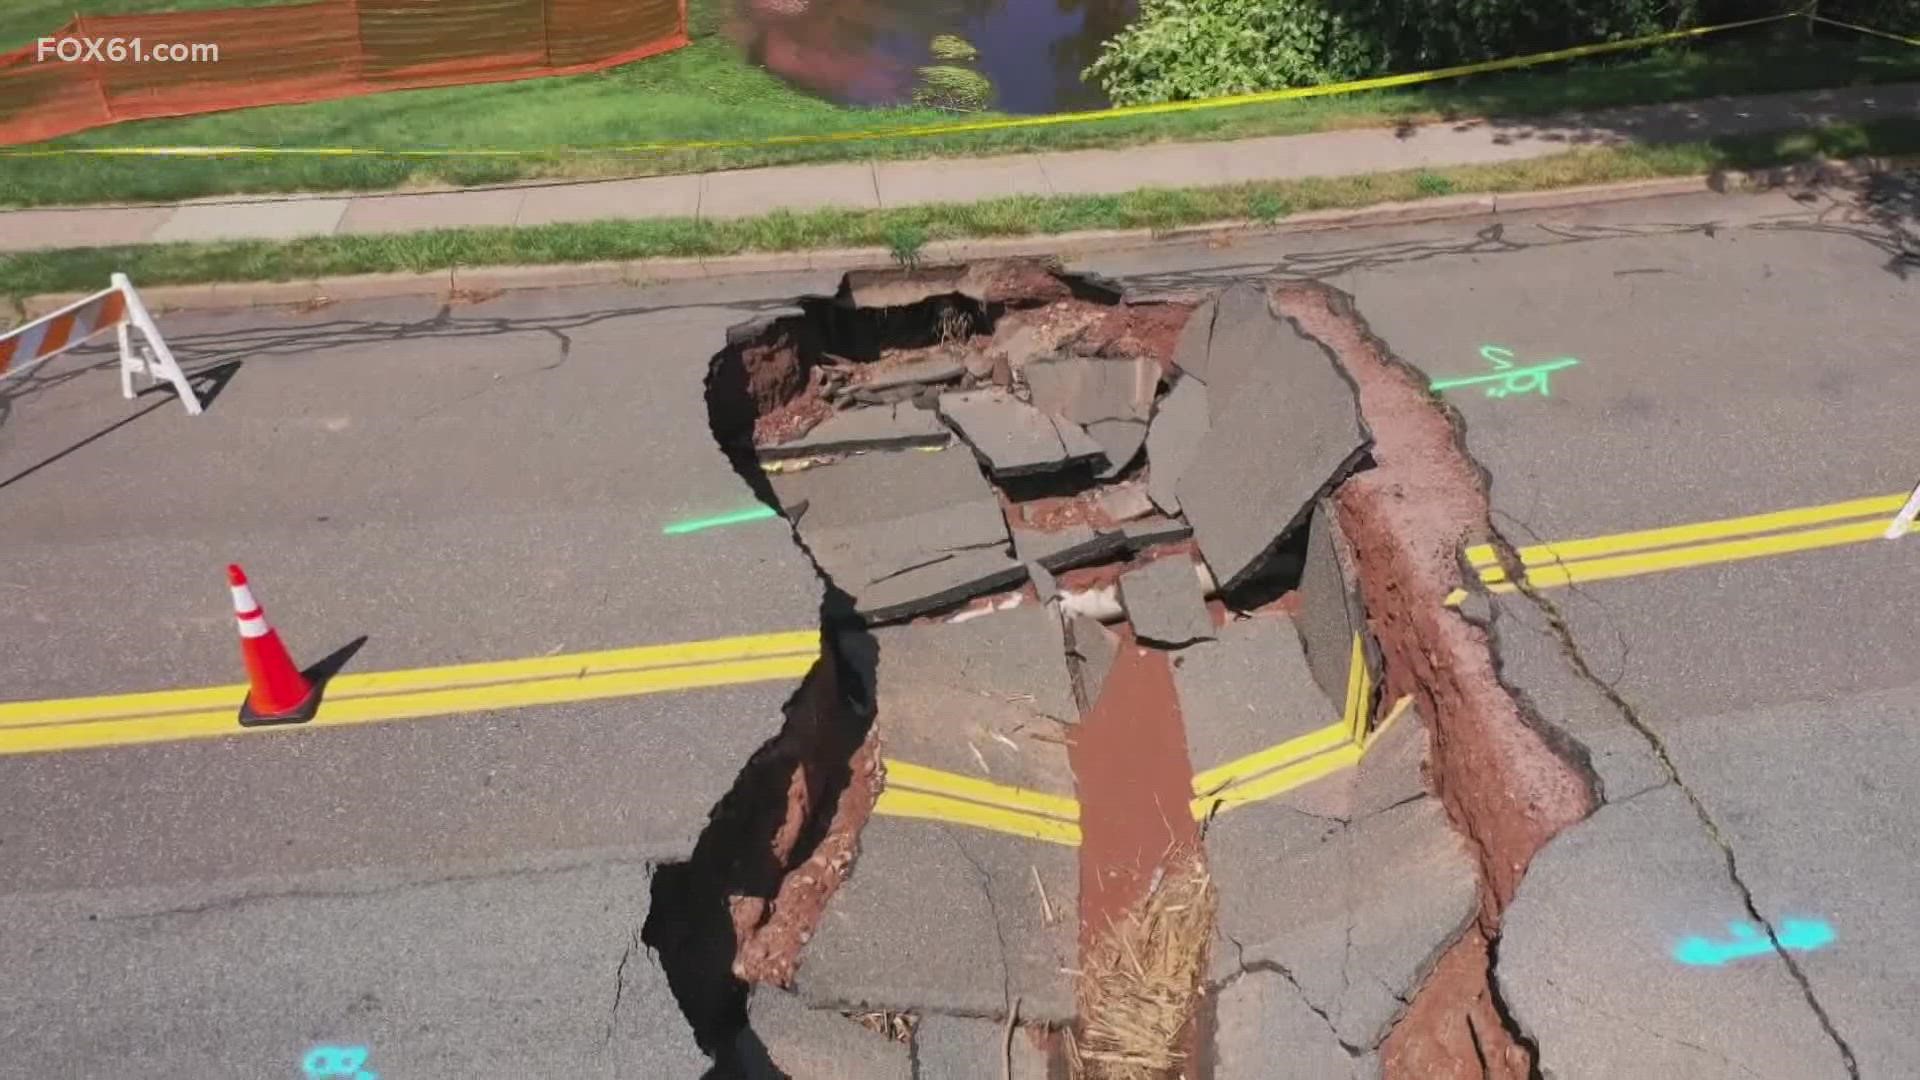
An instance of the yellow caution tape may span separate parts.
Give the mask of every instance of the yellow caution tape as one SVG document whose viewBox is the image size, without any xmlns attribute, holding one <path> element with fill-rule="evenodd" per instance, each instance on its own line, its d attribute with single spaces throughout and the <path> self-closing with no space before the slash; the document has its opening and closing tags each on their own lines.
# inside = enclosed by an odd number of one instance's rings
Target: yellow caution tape
<svg viewBox="0 0 1920 1080">
<path fill-rule="evenodd" d="M 1813 21 L 1831 25 L 1913 46 L 1920 46 L 1920 38 L 1909 37 L 1881 30 L 1845 22 L 1808 12 L 1807 17 Z"/>
<path fill-rule="evenodd" d="M 1195 100 L 1115 107 L 1101 110 L 826 133 L 795 134 L 748 139 L 640 143 L 594 147 L 563 147 L 540 149 L 428 149 L 394 150 L 342 147 L 203 146 L 60 148 L 32 150 L 0 150 L 0 157 L 131 156 L 199 157 L 250 156 L 522 157 L 563 154 L 636 153 L 731 149 L 860 141 L 890 138 L 919 138 L 1043 127 L 1334 96 L 1434 82 L 1638 49 L 1801 17 L 1805 12 L 1792 12 L 1751 19 L 1412 73 Z"/>
</svg>

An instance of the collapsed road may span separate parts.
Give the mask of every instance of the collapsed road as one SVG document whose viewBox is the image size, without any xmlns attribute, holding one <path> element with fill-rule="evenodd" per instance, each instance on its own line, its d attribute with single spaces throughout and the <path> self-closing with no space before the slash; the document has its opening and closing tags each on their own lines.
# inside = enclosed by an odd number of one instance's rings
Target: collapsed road
<svg viewBox="0 0 1920 1080">
<path fill-rule="evenodd" d="M 694 1076 L 713 1067 L 792 1076 L 1902 1076 L 1920 1056 L 1903 1016 L 1916 992 L 1912 706 L 1914 548 L 1880 538 L 1913 484 L 1911 188 L 1872 187 L 1694 199 L 1101 256 L 1102 279 L 1033 265 L 513 295 L 460 306 L 390 301 L 303 312 L 172 316 L 188 366 L 230 378 L 196 428 L 95 393 L 86 369 L 27 388 L 0 429 L 5 497 L 35 507 L 0 519 L 14 562 L 0 593 L 8 624 L 35 627 L 8 655 L 9 697 L 110 696 L 0 704 L 3 1074 L 286 1076 L 355 1059 L 386 1075 Z M 191 567 L 242 556 L 295 648 L 318 653 L 369 635 L 314 727 L 232 734 L 229 687 L 144 692 L 232 679 L 230 619 Z"/>
<path fill-rule="evenodd" d="M 1300 1076 L 1377 1075 L 1387 1039 L 1438 961 L 1460 944 L 1487 969 L 1479 920 L 1498 917 L 1479 885 L 1475 858 L 1423 781 L 1429 714 L 1445 723 L 1500 696 L 1484 641 L 1439 632 L 1426 617 L 1458 582 L 1450 560 L 1418 557 L 1486 539 L 1484 501 L 1438 410 L 1361 340 L 1336 296 L 1237 285 L 1214 294 L 1138 296 L 1101 281 L 1020 262 L 848 276 L 838 294 L 733 329 L 707 383 L 715 433 L 749 484 L 786 518 L 826 584 L 825 633 L 849 692 L 844 725 L 862 736 L 759 786 L 764 798 L 803 786 L 791 776 L 842 775 L 849 782 L 732 815 L 763 823 L 689 868 L 702 887 L 655 911 L 731 911 L 733 996 L 686 919 L 650 939 L 684 988 L 697 1024 L 723 1066 L 825 1076 L 969 1075 L 1020 1027 L 1016 1075 L 1045 1077 L 1051 1060 L 1084 1077 L 1268 1076 L 1271 1040 L 1298 1047 Z M 961 800 L 996 810 L 963 829 L 918 791 L 912 768 L 927 764 L 974 780 Z M 743 845 L 772 845 L 797 885 L 741 908 L 762 883 L 725 880 Z M 1420 484 L 1444 511 L 1407 532 L 1376 505 Z M 1396 581 L 1374 626 L 1368 629 L 1362 575 L 1371 569 Z M 1475 988 L 1489 1045 L 1506 1036 L 1484 977 Z M 1048 809 L 1070 830 L 1021 830 L 1018 815 Z M 809 833 L 823 853 L 799 862 L 780 838 Z M 1390 422 L 1378 436 L 1362 404 Z M 1385 477 L 1392 495 L 1357 480 Z"/>
</svg>

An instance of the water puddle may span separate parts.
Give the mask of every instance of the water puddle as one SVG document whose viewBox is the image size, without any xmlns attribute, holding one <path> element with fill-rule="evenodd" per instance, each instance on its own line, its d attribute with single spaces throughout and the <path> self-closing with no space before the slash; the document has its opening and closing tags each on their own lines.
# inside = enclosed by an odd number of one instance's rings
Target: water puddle
<svg viewBox="0 0 1920 1080">
<path fill-rule="evenodd" d="M 1101 43 L 1126 26 L 1135 15 L 1135 0 L 738 0 L 732 32 L 754 62 L 807 90 L 843 104 L 871 105 L 912 104 L 916 88 L 926 85 L 921 69 L 933 65 L 956 66 L 979 74 L 992 88 L 986 107 L 1005 112 L 1031 114 L 1105 107 L 1109 103 L 1100 88 L 1081 82 L 1080 73 L 1098 56 Z M 972 59 L 935 59 L 933 41 L 937 35 L 956 35 L 978 52 Z"/>
</svg>

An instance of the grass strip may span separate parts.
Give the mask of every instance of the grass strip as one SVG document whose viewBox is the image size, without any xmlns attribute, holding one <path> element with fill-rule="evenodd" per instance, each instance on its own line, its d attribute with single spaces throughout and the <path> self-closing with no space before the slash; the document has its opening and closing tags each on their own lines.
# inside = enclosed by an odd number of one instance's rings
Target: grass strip
<svg viewBox="0 0 1920 1080">
<path fill-rule="evenodd" d="M 0 255 L 0 296 L 103 288 L 111 272 L 125 272 L 139 285 L 302 280 L 334 275 L 489 266 L 780 252 L 833 247 L 884 246 L 907 258 L 924 243 L 950 239 L 1033 236 L 1099 229 L 1164 229 L 1229 220 L 1280 221 L 1290 214 L 1458 194 L 1524 191 L 1708 172 L 1717 168 L 1753 168 L 1819 157 L 1920 154 L 1920 119 L 1898 118 L 1791 133 L 1652 147 L 1592 148 L 1518 162 L 1190 189 L 1145 189 L 1121 195 L 1029 196 L 878 210 L 826 210 L 725 220 L 673 218 L 512 227 L 463 228 L 385 235 L 343 235 L 284 241 L 184 243 L 43 251 Z"/>
</svg>

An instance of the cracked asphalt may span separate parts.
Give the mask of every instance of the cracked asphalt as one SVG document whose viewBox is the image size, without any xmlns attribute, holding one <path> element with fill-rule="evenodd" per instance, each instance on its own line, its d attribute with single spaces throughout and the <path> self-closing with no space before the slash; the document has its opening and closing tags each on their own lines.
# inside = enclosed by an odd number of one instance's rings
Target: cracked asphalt
<svg viewBox="0 0 1920 1080">
<path fill-rule="evenodd" d="M 443 312 L 427 301 L 350 302 L 318 311 L 169 316 L 162 325 L 189 368 L 241 361 L 206 417 L 189 427 L 170 400 L 119 401 L 108 372 L 56 365 L 0 419 L 0 622 L 12 628 L 0 680 L 12 701 L 229 682 L 238 672 L 218 568 L 240 557 L 282 633 L 307 654 L 368 636 L 354 666 L 374 670 L 815 626 L 818 581 L 777 523 L 663 538 L 669 520 L 735 510 L 751 501 L 707 439 L 698 383 L 725 327 L 836 284 L 824 275 L 517 294 Z M 251 739 L 0 757 L 0 1076 L 295 1076 L 314 1047 L 364 1047 L 384 1075 L 698 1076 L 703 1064 L 650 956 L 634 949 L 654 863 L 679 856 L 793 687 L 774 683 Z M 1920 810 L 1906 794 L 1920 762 L 1914 703 L 1920 576 L 1910 538 L 1497 597 L 1493 626 L 1507 682 L 1590 757 L 1605 807 L 1542 851 L 1508 914 L 1496 972 L 1508 1011 L 1537 1045 L 1546 1076 L 1901 1077 L 1920 1067 L 1920 1036 L 1907 1020 L 1920 997 Z M 1471 454 L 1490 472 L 1496 526 L 1513 546 L 1886 494 L 1920 480 L 1914 434 L 1920 269 L 1898 262 L 1883 222 L 1773 194 L 1699 198 L 1099 256 L 1083 267 L 1169 290 L 1272 274 L 1313 275 L 1354 293 L 1375 334 L 1434 378 L 1484 374 L 1484 345 L 1529 361 L 1572 356 L 1545 396 L 1452 390 Z M 1330 1022 L 1256 963 L 1221 1026 L 1324 1036 Z M 1687 937 L 1726 941 L 1734 923 L 1777 934 L 1789 918 L 1829 924 L 1832 943 L 1689 967 L 1675 957 Z M 691 767 L 663 749 L 709 745 Z"/>
<path fill-rule="evenodd" d="M 1492 623 L 1507 683 L 1528 697 L 1540 723 L 1570 734 L 1591 758 L 1604 806 L 1541 853 L 1507 913 L 1496 974 L 1510 1012 L 1535 1041 L 1547 1076 L 1903 1076 L 1920 1066 L 1920 1038 L 1907 1019 L 1920 999 L 1920 937 L 1913 931 L 1920 811 L 1893 796 L 1920 770 L 1913 689 L 1920 666 L 1920 550 L 1903 541 L 1876 541 L 1501 597 Z M 1874 225 L 1825 203 L 1770 196 L 1767 210 L 1731 224 L 1610 214 L 1535 247 L 1358 270 L 1345 276 L 1374 332 L 1433 378 L 1475 373 L 1486 345 L 1509 349 L 1522 364 L 1572 356 L 1579 364 L 1553 373 L 1549 394 L 1489 395 L 1480 385 L 1445 392 L 1464 420 L 1466 449 L 1488 471 L 1496 531 L 1512 547 L 1908 491 L 1920 476 L 1913 407 L 1920 399 L 1920 264 L 1892 260 Z M 1716 964 L 1683 964 L 1678 947 L 1690 937 L 1729 942 L 1741 927 L 1766 935 L 1768 948 Z M 1781 944 L 1786 919 L 1829 925 L 1835 940 L 1820 947 Z"/>
</svg>

